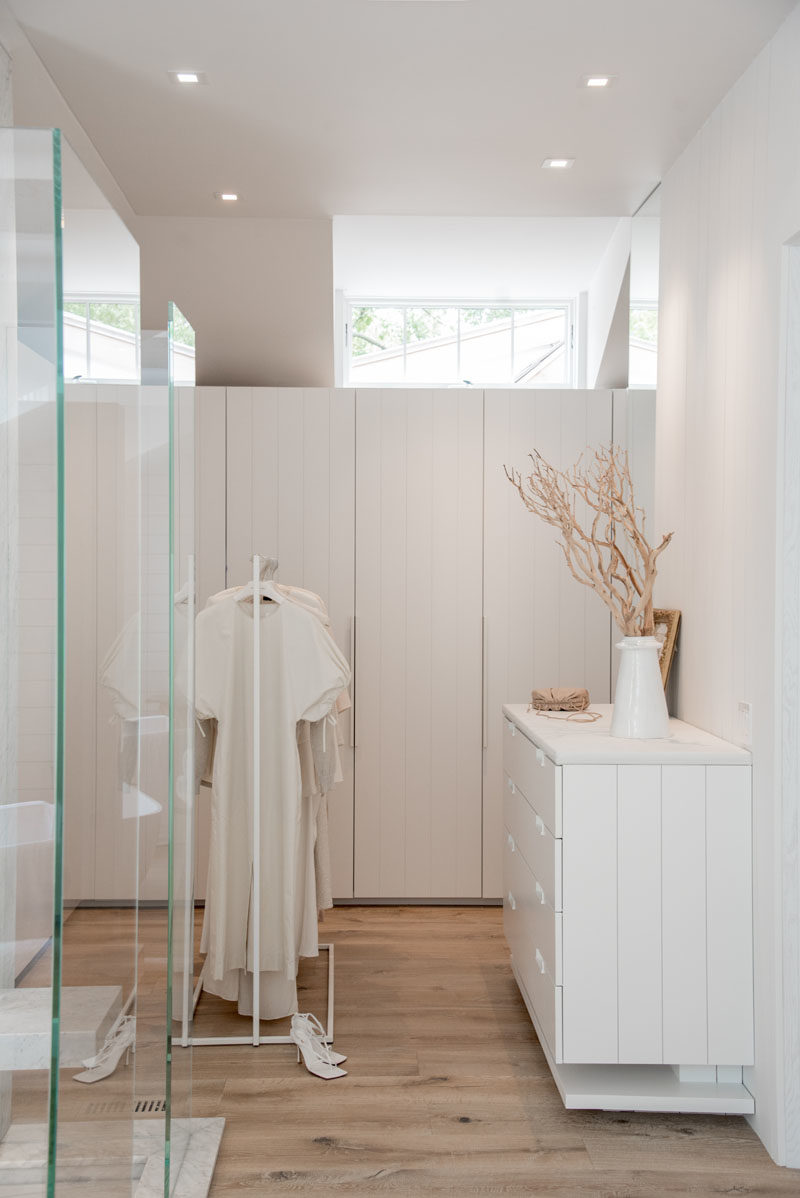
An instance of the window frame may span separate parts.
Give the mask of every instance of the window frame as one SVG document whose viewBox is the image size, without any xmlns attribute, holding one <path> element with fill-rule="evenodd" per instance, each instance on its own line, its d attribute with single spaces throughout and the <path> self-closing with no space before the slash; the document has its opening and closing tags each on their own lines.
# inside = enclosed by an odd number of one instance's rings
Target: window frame
<svg viewBox="0 0 800 1198">
<path fill-rule="evenodd" d="M 63 295 L 63 315 L 75 315 L 66 311 L 66 304 L 83 305 L 85 312 L 85 356 L 87 373 L 77 378 L 66 378 L 64 382 L 74 382 L 82 384 L 140 385 L 141 379 L 141 304 L 139 295 L 126 295 L 103 293 L 82 293 L 74 292 Z M 111 378 L 96 376 L 90 373 L 92 363 L 91 352 L 91 327 L 90 308 L 92 304 L 128 304 L 136 309 L 137 326 L 134 336 L 136 371 L 136 377 L 126 378 Z"/>
<path fill-rule="evenodd" d="M 503 299 L 430 297 L 408 297 L 368 296 L 341 292 L 340 325 L 337 341 L 341 349 L 342 385 L 348 387 L 421 389 L 473 387 L 484 389 L 543 389 L 556 387 L 571 388 L 576 385 L 577 371 L 576 299 L 572 297 L 507 300 Z M 516 382 L 511 378 L 477 382 L 472 384 L 461 381 L 447 382 L 406 378 L 407 332 L 407 310 L 416 308 L 448 308 L 459 310 L 457 342 L 457 374 L 461 374 L 461 327 L 460 310 L 473 308 L 508 309 L 512 310 L 510 360 L 513 368 L 515 343 L 513 312 L 519 311 L 563 309 L 565 315 L 566 337 L 565 352 L 566 378 L 559 382 Z M 403 311 L 403 379 L 398 381 L 378 381 L 354 380 L 351 376 L 351 350 L 353 310 L 361 307 L 386 308 Z"/>
<path fill-rule="evenodd" d="M 629 366 L 628 387 L 632 390 L 652 390 L 656 387 L 656 382 L 632 382 L 630 378 L 630 368 L 632 341 L 633 340 L 630 329 L 630 322 L 634 311 L 654 311 L 658 317 L 659 313 L 659 300 L 638 300 L 630 299 L 629 304 L 628 343 L 628 360 Z M 658 338 L 658 318 L 656 322 L 656 338 L 655 345 L 656 367 L 657 369 L 659 343 Z"/>
</svg>

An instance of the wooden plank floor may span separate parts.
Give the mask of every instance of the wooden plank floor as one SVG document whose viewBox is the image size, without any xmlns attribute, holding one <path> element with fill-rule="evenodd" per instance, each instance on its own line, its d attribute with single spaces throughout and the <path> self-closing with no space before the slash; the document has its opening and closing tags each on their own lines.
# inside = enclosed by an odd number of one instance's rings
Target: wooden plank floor
<svg viewBox="0 0 800 1198">
<path fill-rule="evenodd" d="M 224 1115 L 228 1120 L 210 1198 L 276 1194 L 355 1195 L 464 1195 L 537 1194 L 577 1198 L 654 1198 L 661 1195 L 799 1195 L 800 1173 L 777 1168 L 743 1118 L 564 1111 L 511 973 L 499 909 L 341 908 L 327 913 L 321 935 L 336 945 L 336 1048 L 348 1054 L 346 1079 L 317 1080 L 296 1064 L 292 1047 L 195 1049 L 193 1056 L 194 1115 Z M 321 971 L 306 963 L 303 1005 L 320 1007 Z M 210 1025 L 218 1016 L 202 1004 L 198 1022 Z"/>
<path fill-rule="evenodd" d="M 174 1048 L 174 1114 L 225 1117 L 227 1122 L 210 1198 L 312 1193 L 319 1198 L 350 1195 L 558 1195 L 562 1198 L 638 1198 L 679 1195 L 800 1195 L 800 1173 L 777 1168 L 742 1118 L 564 1111 L 511 973 L 499 909 L 355 908 L 327 912 L 321 936 L 336 946 L 336 1048 L 348 1054 L 347 1078 L 325 1082 L 298 1067 L 292 1046 Z M 165 912 L 140 911 L 136 953 L 132 912 L 85 910 L 76 911 L 65 928 L 65 981 L 70 984 L 122 983 L 137 957 L 140 983 L 140 1045 L 135 1062 L 94 1087 L 81 1087 L 64 1074 L 60 1106 L 64 1157 L 92 1119 L 121 1120 L 120 1166 L 129 1153 L 133 1097 L 163 1093 L 163 991 L 165 972 Z M 248 1033 L 250 1021 L 240 1020 L 229 1004 L 205 994 L 197 1011 L 196 1034 Z M 38 1121 L 46 1108 L 46 1077 L 16 1075 L 15 1118 Z M 301 1007 L 324 1015 L 325 958 L 303 963 Z M 26 982 L 46 985 L 48 964 L 44 960 Z M 109 1178 L 102 1198 L 128 1192 Z M 101 1148 L 107 1162 L 115 1155 L 108 1139 Z"/>
</svg>

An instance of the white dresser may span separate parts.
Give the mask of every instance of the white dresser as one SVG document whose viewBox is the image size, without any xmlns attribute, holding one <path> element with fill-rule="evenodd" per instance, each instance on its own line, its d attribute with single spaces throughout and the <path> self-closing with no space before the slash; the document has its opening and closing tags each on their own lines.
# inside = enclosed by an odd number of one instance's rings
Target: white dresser
<svg viewBox="0 0 800 1198">
<path fill-rule="evenodd" d="M 593 725 L 549 719 L 508 704 L 504 712 L 504 925 L 515 976 L 566 1107 L 728 1113 L 752 1113 L 755 1101 L 742 1081 L 742 1068 L 753 1063 L 751 754 L 687 724 L 672 719 L 669 739 L 643 742 L 610 737 L 611 706 L 594 706 L 604 717 Z"/>
</svg>

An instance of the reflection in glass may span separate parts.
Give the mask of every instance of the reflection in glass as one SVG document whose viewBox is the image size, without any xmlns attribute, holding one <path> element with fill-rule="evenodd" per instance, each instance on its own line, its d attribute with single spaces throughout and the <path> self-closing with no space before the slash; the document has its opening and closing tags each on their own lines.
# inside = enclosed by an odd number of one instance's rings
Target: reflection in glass
<svg viewBox="0 0 800 1198">
<path fill-rule="evenodd" d="M 166 1040 L 168 1066 L 166 1128 L 169 1193 L 175 1192 L 188 1149 L 191 1117 L 192 1051 L 189 1045 L 193 1018 L 194 961 L 195 950 L 194 877 L 196 797 L 199 780 L 195 768 L 197 730 L 194 714 L 194 636 L 196 609 L 195 531 L 195 393 L 192 387 L 178 385 L 182 347 L 194 342 L 194 330 L 178 308 L 170 302 L 168 324 L 169 386 L 171 463 L 170 510 L 171 579 L 170 712 L 173 732 L 169 802 L 169 946 L 168 950 Z"/>
<path fill-rule="evenodd" d="M 55 282 L 60 251 L 56 217 L 60 207 L 59 139 L 57 133 L 0 129 L 0 207 L 2 267 L 0 274 L 0 577 L 0 1196 L 15 1184 L 10 1165 L 16 1161 L 31 1162 L 28 1194 L 47 1193 L 48 1130 L 56 1096 L 50 1092 L 50 1063 L 59 1035 L 52 1035 L 51 1015 L 58 1012 L 59 989 L 54 984 L 54 882 L 58 886 L 63 708 L 58 686 L 63 605 L 59 569 L 63 549 L 60 498 L 62 481 L 59 378 L 60 344 Z M 75 1048 L 63 1035 L 65 1053 Z"/>
</svg>

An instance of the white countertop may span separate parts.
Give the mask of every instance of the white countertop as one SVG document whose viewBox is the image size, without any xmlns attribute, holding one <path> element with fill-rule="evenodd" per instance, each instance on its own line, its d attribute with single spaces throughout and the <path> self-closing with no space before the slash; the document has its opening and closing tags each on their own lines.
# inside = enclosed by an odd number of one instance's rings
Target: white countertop
<svg viewBox="0 0 800 1198">
<path fill-rule="evenodd" d="M 643 764 L 648 763 L 730 765 L 751 765 L 750 752 L 676 719 L 669 720 L 670 735 L 668 739 L 637 740 L 610 737 L 612 705 L 592 703 L 589 710 L 601 713 L 602 718 L 594 723 L 582 723 L 560 719 L 549 719 L 536 712 L 528 712 L 526 704 L 508 704 L 503 706 L 503 714 L 519 728 L 525 736 L 543 750 L 556 764 L 593 763 Z"/>
</svg>

